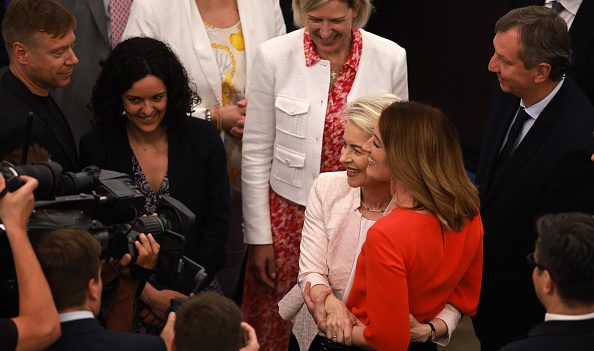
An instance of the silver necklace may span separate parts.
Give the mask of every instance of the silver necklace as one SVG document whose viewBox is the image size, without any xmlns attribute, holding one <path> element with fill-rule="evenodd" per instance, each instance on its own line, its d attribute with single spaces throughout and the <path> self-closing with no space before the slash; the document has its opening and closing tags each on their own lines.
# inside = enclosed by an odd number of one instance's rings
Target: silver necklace
<svg viewBox="0 0 594 351">
<path fill-rule="evenodd" d="M 382 213 L 386 211 L 387 205 L 382 209 L 372 209 L 364 205 L 362 201 L 361 203 L 361 207 L 362 207 L 366 210 L 373 213 Z"/>
</svg>

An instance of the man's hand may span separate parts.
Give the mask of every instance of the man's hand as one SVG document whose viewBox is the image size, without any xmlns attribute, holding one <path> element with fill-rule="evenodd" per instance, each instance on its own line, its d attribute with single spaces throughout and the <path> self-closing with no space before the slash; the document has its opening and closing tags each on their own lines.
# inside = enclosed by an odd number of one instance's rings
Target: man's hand
<svg viewBox="0 0 594 351">
<path fill-rule="evenodd" d="M 272 244 L 268 244 L 266 245 L 250 245 L 250 261 L 251 267 L 258 281 L 270 288 L 275 289 L 276 269 L 274 253 L 274 249 Z"/>
<path fill-rule="evenodd" d="M 36 179 L 26 176 L 22 176 L 19 178 L 23 181 L 23 185 L 20 188 L 13 192 L 6 192 L 5 196 L 0 201 L 0 218 L 7 232 L 9 232 L 8 228 L 21 228 L 25 230 L 34 206 L 34 200 L 33 191 L 37 188 L 38 184 Z M 5 188 L 5 182 L 4 177 L 0 174 L 0 192 Z"/>
<path fill-rule="evenodd" d="M 176 318 L 176 316 L 175 312 L 170 312 L 168 316 L 167 321 L 160 335 L 160 337 L 164 340 L 166 347 L 168 351 L 174 350 L 174 339 L 175 335 L 174 330 L 174 326 Z"/>
<path fill-rule="evenodd" d="M 256 334 L 255 330 L 252 326 L 245 322 L 241 322 L 241 328 L 242 328 L 246 336 L 246 343 L 244 347 L 239 350 L 240 351 L 258 351 L 260 348 L 258 340 Z"/>
</svg>

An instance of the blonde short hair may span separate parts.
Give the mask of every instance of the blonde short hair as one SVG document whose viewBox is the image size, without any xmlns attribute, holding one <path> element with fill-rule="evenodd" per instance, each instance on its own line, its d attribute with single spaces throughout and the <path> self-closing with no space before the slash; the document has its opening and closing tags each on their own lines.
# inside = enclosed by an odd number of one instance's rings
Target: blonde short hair
<svg viewBox="0 0 594 351">
<path fill-rule="evenodd" d="M 305 13 L 311 11 L 320 6 L 325 4 L 331 0 L 292 0 L 292 6 L 294 23 L 296 27 L 305 27 L 306 19 Z M 373 10 L 373 5 L 371 4 L 371 0 L 340 0 L 346 3 L 352 9 L 359 7 L 359 10 L 354 19 L 353 25 L 357 28 L 364 28 L 368 21 Z"/>
<path fill-rule="evenodd" d="M 395 95 L 387 93 L 383 94 L 363 97 L 356 100 L 351 104 L 348 107 L 345 112 L 348 120 L 354 125 L 362 130 L 365 134 L 369 136 L 373 135 L 375 126 L 378 121 L 382 111 L 396 101 L 401 101 L 401 99 Z"/>
</svg>

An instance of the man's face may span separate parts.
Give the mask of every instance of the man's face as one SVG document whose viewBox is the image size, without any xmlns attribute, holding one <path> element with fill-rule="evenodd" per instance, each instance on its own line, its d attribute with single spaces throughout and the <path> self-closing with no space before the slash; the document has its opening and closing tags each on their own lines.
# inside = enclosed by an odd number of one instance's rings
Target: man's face
<svg viewBox="0 0 594 351">
<path fill-rule="evenodd" d="M 48 91 L 53 88 L 67 86 L 70 82 L 74 66 L 79 62 L 73 50 L 75 39 L 73 31 L 69 31 L 66 35 L 61 38 L 44 33 L 36 33 L 33 38 L 32 42 L 28 48 L 28 60 L 26 68 L 26 74 L 31 83 L 39 89 Z"/>
<path fill-rule="evenodd" d="M 505 32 L 497 33 L 493 39 L 494 53 L 489 62 L 488 67 L 489 71 L 497 74 L 500 86 L 503 91 L 519 97 L 523 99 L 534 86 L 535 81 L 534 79 L 537 73 L 537 68 L 527 69 L 518 56 L 520 45 L 520 34 L 517 28 L 513 28 Z"/>
</svg>

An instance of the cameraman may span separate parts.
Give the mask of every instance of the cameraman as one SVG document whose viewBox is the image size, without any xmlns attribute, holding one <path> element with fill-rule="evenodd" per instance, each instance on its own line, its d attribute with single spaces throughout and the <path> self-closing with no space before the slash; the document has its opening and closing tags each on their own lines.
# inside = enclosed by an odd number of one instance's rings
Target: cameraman
<svg viewBox="0 0 594 351">
<path fill-rule="evenodd" d="M 27 235 L 26 228 L 34 203 L 33 191 L 37 186 L 37 180 L 24 176 L 19 178 L 25 183 L 13 193 L 7 192 L 4 178 L 0 173 L 0 216 L 13 253 L 19 293 L 19 316 L 11 319 L 0 319 L 0 350 L 29 350 L 45 348 L 60 337 L 60 328 L 58 316 L 47 281 L 44 276 Z"/>
</svg>

